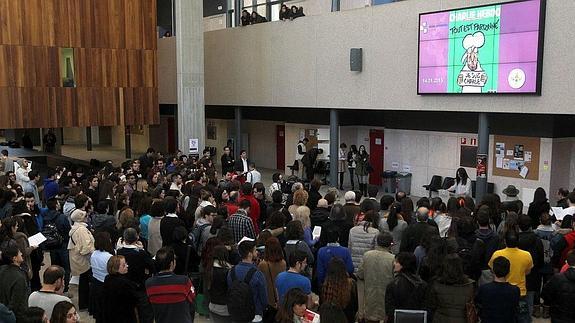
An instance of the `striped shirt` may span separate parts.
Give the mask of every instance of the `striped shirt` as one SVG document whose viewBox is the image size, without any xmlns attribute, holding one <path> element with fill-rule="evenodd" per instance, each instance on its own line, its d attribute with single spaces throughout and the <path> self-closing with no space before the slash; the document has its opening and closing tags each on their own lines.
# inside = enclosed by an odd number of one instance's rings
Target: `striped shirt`
<svg viewBox="0 0 575 323">
<path fill-rule="evenodd" d="M 153 308 L 156 323 L 167 323 L 180 322 L 184 323 L 193 322 L 194 313 L 194 300 L 196 295 L 195 290 L 191 281 L 187 276 L 181 275 L 177 275 L 171 272 L 164 272 L 157 275 L 146 280 L 146 291 Z"/>
</svg>

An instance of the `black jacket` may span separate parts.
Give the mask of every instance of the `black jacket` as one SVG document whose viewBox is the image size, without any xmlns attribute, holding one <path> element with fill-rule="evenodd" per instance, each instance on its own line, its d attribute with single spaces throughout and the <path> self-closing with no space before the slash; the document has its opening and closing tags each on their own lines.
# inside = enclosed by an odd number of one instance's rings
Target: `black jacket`
<svg viewBox="0 0 575 323">
<path fill-rule="evenodd" d="M 137 284 L 139 288 L 143 290 L 145 287 L 144 285 L 147 278 L 148 278 L 155 272 L 154 267 L 154 262 L 152 258 L 149 253 L 145 250 L 141 250 L 136 248 L 129 247 L 125 247 L 117 250 L 117 255 L 124 256 L 129 266 L 128 274 L 126 274 L 126 278 Z"/>
<path fill-rule="evenodd" d="M 211 281 L 209 291 L 210 302 L 215 304 L 222 305 L 226 305 L 228 297 L 227 296 L 228 289 L 227 280 L 227 276 L 230 269 L 219 267 L 213 267 Z"/>
<path fill-rule="evenodd" d="M 175 228 L 179 226 L 186 227 L 185 222 L 178 217 L 166 216 L 160 221 L 160 234 L 162 238 L 162 246 L 167 246 L 172 245 L 173 241 L 173 233 Z"/>
<path fill-rule="evenodd" d="M 420 278 L 419 276 L 410 274 L 398 273 L 393 282 L 389 283 L 386 289 L 385 300 L 385 308 L 387 316 L 393 319 L 395 310 L 397 309 L 412 310 L 422 309 L 424 304 L 427 288 L 427 283 Z"/>
<path fill-rule="evenodd" d="M 234 170 L 234 164 L 235 162 L 233 156 L 224 154 L 221 157 L 222 172 L 222 176 L 224 176 L 229 172 L 233 172 Z"/>
<path fill-rule="evenodd" d="M 329 221 L 330 210 L 328 208 L 318 207 L 311 213 L 310 219 L 312 228 L 316 226 L 320 226 L 323 227 L 327 221 Z"/>
<path fill-rule="evenodd" d="M 530 253 L 533 261 L 533 267 L 530 273 L 526 277 L 526 286 L 528 291 L 534 291 L 539 289 L 540 285 L 539 280 L 541 279 L 539 271 L 544 265 L 544 254 L 543 245 L 541 240 L 532 230 L 527 232 L 521 232 L 518 234 L 519 240 L 518 247 L 521 249 Z"/>
<path fill-rule="evenodd" d="M 317 207 L 318 202 L 322 197 L 318 190 L 310 189 L 308 193 L 309 197 L 308 198 L 307 204 L 308 208 L 312 211 Z"/>
<path fill-rule="evenodd" d="M 540 217 L 542 213 L 550 210 L 550 204 L 547 202 L 536 204 L 533 201 L 529 206 L 527 215 L 531 218 L 531 221 L 532 229 L 536 229 L 540 223 Z"/>
<path fill-rule="evenodd" d="M 111 323 L 137 323 L 135 312 L 135 308 L 138 300 L 136 284 L 123 275 L 117 274 L 107 275 L 104 282 L 103 289 L 104 293 L 103 298 L 103 311 L 105 318 L 104 322 Z"/>
<path fill-rule="evenodd" d="M 320 238 L 319 245 L 316 244 L 316 249 L 320 248 L 327 245 L 327 241 L 325 241 L 325 237 L 324 232 L 327 232 L 329 230 L 333 230 L 338 232 L 339 240 L 340 245 L 347 248 L 349 239 L 349 233 L 353 225 L 348 223 L 346 220 L 329 220 L 325 223 L 325 227 L 322 227 L 322 232 Z"/>
<path fill-rule="evenodd" d="M 13 311 L 16 317 L 19 322 L 24 319 L 26 310 L 28 305 L 28 293 L 27 295 L 28 286 L 26 273 L 17 266 L 11 264 L 9 265 L 0 266 L 0 303 L 4 304 L 12 311 Z"/>
<path fill-rule="evenodd" d="M 569 268 L 565 273 L 556 275 L 544 286 L 542 293 L 542 297 L 547 305 L 548 303 L 551 307 L 550 311 L 552 322 L 557 323 L 562 323 L 573 322 L 575 317 L 575 306 L 573 306 L 573 299 L 575 299 L 575 268 Z"/>
<path fill-rule="evenodd" d="M 407 227 L 403 234 L 401 243 L 400 248 L 400 252 L 414 252 L 415 248 L 420 245 L 423 238 L 429 235 L 435 235 L 439 236 L 439 231 L 437 227 L 428 224 L 423 222 L 417 222 Z"/>
</svg>

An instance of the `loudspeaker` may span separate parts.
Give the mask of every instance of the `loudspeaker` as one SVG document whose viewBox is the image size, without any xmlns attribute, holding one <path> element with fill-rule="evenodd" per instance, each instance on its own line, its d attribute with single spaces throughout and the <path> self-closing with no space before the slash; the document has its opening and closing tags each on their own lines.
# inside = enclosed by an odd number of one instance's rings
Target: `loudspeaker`
<svg viewBox="0 0 575 323">
<path fill-rule="evenodd" d="M 350 51 L 350 71 L 361 72 L 362 70 L 362 48 L 351 48 Z"/>
</svg>

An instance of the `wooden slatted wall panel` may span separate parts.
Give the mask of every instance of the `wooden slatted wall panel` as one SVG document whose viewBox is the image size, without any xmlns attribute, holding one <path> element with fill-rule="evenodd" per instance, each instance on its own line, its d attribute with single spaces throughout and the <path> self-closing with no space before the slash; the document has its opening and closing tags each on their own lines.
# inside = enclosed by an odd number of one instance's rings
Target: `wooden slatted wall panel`
<svg viewBox="0 0 575 323">
<path fill-rule="evenodd" d="M 74 127 L 155 124 L 159 123 L 157 80 L 156 0 L 0 0 L 0 128 Z M 73 48 L 76 88 L 61 88 L 60 67 L 60 48 Z"/>
</svg>

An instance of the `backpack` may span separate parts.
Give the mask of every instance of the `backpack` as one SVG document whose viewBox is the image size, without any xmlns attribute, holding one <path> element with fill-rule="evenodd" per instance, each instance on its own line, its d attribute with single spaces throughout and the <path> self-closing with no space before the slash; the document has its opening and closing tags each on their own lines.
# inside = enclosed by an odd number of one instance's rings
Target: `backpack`
<svg viewBox="0 0 575 323">
<path fill-rule="evenodd" d="M 480 264 L 477 263 L 477 259 L 474 259 L 474 248 L 484 247 L 484 242 L 480 239 L 476 239 L 473 245 L 462 239 L 458 240 L 459 245 L 457 253 L 462 260 L 463 264 L 464 272 L 467 275 L 472 279 L 477 280 L 480 274 L 481 268 L 477 268 Z"/>
<path fill-rule="evenodd" d="M 250 282 L 253 276 L 258 270 L 254 268 L 250 269 L 243 280 L 237 280 L 236 270 L 237 266 L 232 268 L 230 273 L 232 282 L 228 290 L 228 302 L 227 300 L 228 311 L 233 321 L 242 322 L 251 322 L 255 316 L 255 305 L 253 297 L 253 293 L 250 286 Z"/>
<path fill-rule="evenodd" d="M 189 235 L 189 239 L 191 240 L 191 244 L 196 252 L 201 251 L 197 249 L 199 249 L 201 240 L 201 236 L 203 232 L 206 227 L 212 225 L 209 223 L 204 223 L 206 224 L 199 225 L 195 227 Z"/>
<path fill-rule="evenodd" d="M 62 246 L 63 238 L 58 229 L 55 223 L 50 222 L 45 224 L 43 228 L 42 233 L 46 239 L 42 244 L 43 249 L 48 250 L 53 250 L 58 249 Z"/>
</svg>

